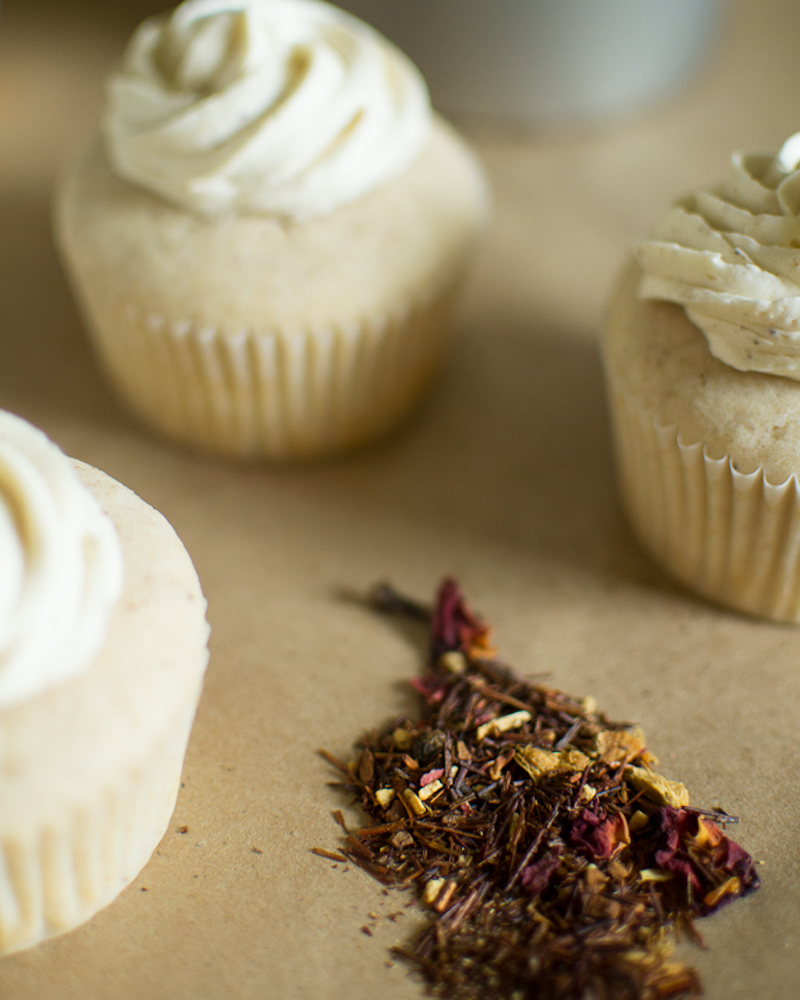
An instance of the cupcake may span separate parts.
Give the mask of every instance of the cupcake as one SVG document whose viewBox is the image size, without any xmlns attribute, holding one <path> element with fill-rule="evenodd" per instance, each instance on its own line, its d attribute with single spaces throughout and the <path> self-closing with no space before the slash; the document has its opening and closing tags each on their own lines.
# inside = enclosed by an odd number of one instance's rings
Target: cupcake
<svg viewBox="0 0 800 1000">
<path fill-rule="evenodd" d="M 69 459 L 39 431 L 19 418 L 0 410 L 0 822 L 0 954 L 24 948 L 83 923 L 114 898 L 142 869 L 165 831 L 176 800 L 183 759 L 207 661 L 205 603 L 189 556 L 166 520 L 126 488 L 95 469 Z"/>
<path fill-rule="evenodd" d="M 622 494 L 635 531 L 646 549 L 683 583 L 709 599 L 748 613 L 786 622 L 800 622 L 800 168 L 800 133 L 788 139 L 777 155 L 734 155 L 727 179 L 720 186 L 701 190 L 677 202 L 660 221 L 651 238 L 636 247 L 613 292 L 605 333 L 604 351 Z"/>
<path fill-rule="evenodd" d="M 451 128 L 431 113 L 423 79 L 403 55 L 363 22 L 318 0 L 188 0 L 171 13 L 145 21 L 134 33 L 118 71 L 109 80 L 107 110 L 100 133 L 64 176 L 56 198 L 56 238 L 102 363 L 122 397 L 152 427 L 185 444 L 235 456 L 310 457 L 341 451 L 369 441 L 395 426 L 409 413 L 440 364 L 453 303 L 486 211 L 486 188 L 475 159 Z"/>
</svg>

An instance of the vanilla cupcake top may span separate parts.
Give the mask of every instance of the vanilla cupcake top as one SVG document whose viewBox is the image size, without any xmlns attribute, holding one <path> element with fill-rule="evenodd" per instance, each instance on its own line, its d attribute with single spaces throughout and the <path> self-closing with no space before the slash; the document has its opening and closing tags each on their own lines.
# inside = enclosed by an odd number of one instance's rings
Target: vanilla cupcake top
<svg viewBox="0 0 800 1000">
<path fill-rule="evenodd" d="M 82 671 L 90 664 L 105 637 L 111 611 L 121 595 L 123 576 L 122 553 L 114 526 L 79 479 L 70 461 L 43 433 L 12 414 L 0 410 L 0 709 L 19 703 Z"/>
<path fill-rule="evenodd" d="M 787 140 L 777 155 L 735 153 L 727 179 L 718 187 L 700 190 L 677 202 L 659 222 L 650 240 L 635 248 L 644 273 L 638 293 L 641 298 L 668 300 L 682 305 L 690 319 L 704 332 L 712 354 L 735 369 L 757 371 L 800 380 L 800 132 Z"/>
<path fill-rule="evenodd" d="M 402 173 L 425 146 L 430 126 L 430 107 L 425 83 L 411 61 L 361 21 L 320 0 L 188 0 L 169 14 L 145 20 L 131 37 L 121 69 L 110 78 L 104 134 L 112 166 L 121 175 L 196 213 L 212 216 L 228 212 L 269 213 L 298 220 L 326 214 Z"/>
</svg>

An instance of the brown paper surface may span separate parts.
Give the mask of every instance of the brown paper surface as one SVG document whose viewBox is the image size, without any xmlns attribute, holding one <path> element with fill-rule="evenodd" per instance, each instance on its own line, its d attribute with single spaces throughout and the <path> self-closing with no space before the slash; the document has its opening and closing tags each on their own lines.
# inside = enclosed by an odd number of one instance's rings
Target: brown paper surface
<svg viewBox="0 0 800 1000">
<path fill-rule="evenodd" d="M 450 361 L 436 392 L 404 432 L 382 446 L 335 463 L 299 468 L 242 467 L 184 453 L 142 432 L 113 399 L 94 364 L 52 246 L 47 198 L 62 158 L 91 130 L 100 106 L 102 77 L 119 52 L 121 32 L 52 14 L 28 15 L 8 3 L 0 29 L 0 403 L 42 426 L 66 451 L 110 473 L 165 513 L 195 559 L 209 604 L 211 663 L 185 766 L 184 784 L 170 829 L 148 866 L 121 897 L 82 929 L 0 962 L 0 997 L 16 1000 L 264 1000 L 412 1000 L 423 990 L 387 952 L 408 937 L 418 919 L 404 894 L 386 896 L 365 874 L 310 854 L 311 847 L 337 848 L 339 832 L 330 813 L 344 804 L 317 746 L 348 759 L 354 738 L 412 704 L 402 681 L 419 667 L 413 637 L 351 599 L 380 578 L 426 600 L 443 573 L 455 574 L 490 623 L 506 660 L 576 695 L 592 694 L 610 716 L 641 723 L 666 775 L 686 782 L 696 804 L 723 807 L 743 820 L 733 835 L 761 862 L 763 889 L 700 925 L 709 950 L 686 949 L 703 974 L 709 1000 L 782 1000 L 800 993 L 797 716 L 800 711 L 800 631 L 747 619 L 702 603 L 670 583 L 635 545 L 617 507 L 597 339 L 606 290 L 629 242 L 645 232 L 671 197 L 720 175 L 733 148 L 773 148 L 800 126 L 796 90 L 800 8 L 791 0 L 744 0 L 732 7 L 724 35 L 704 75 L 668 105 L 611 128 L 561 137 L 477 136 L 495 191 L 495 219 L 465 299 Z"/>
</svg>

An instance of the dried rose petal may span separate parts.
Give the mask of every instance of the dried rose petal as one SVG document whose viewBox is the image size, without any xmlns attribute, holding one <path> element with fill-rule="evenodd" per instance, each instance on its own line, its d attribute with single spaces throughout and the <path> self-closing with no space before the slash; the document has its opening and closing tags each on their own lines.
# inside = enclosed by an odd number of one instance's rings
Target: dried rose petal
<svg viewBox="0 0 800 1000">
<path fill-rule="evenodd" d="M 427 772 L 422 775 L 419 783 L 421 788 L 444 776 L 444 768 L 439 769 L 434 769 Z"/>
<path fill-rule="evenodd" d="M 429 706 L 434 707 L 442 702 L 447 692 L 448 688 L 447 681 L 430 675 L 422 678 L 416 677 L 412 677 L 409 682 L 414 689 L 420 694 Z"/>
<path fill-rule="evenodd" d="M 491 658 L 496 654 L 489 641 L 490 630 L 469 608 L 457 583 L 452 578 L 445 578 L 440 585 L 433 614 L 431 646 L 432 661 L 436 662 L 442 654 L 451 651 L 459 651 L 472 658 Z"/>
<path fill-rule="evenodd" d="M 585 808 L 581 812 L 570 833 L 570 842 L 584 851 L 592 860 L 609 859 L 632 842 L 626 818 L 620 813 L 608 815 L 602 810 L 597 813 Z"/>
<path fill-rule="evenodd" d="M 746 895 L 758 888 L 760 883 L 752 859 L 740 846 L 730 839 L 710 820 L 683 809 L 677 810 L 667 806 L 660 809 L 658 820 L 661 832 L 660 846 L 655 855 L 655 862 L 658 867 L 679 877 L 686 888 L 692 888 L 694 909 L 699 915 L 709 915 L 740 895 Z M 725 892 L 715 891 L 724 883 L 729 883 Z M 738 885 L 730 881 L 733 876 L 738 880 Z"/>
<path fill-rule="evenodd" d="M 539 860 L 525 867 L 520 874 L 520 882 L 525 893 L 532 898 L 538 897 L 548 886 L 554 873 L 559 865 L 561 853 L 559 849 L 553 849 Z"/>
</svg>

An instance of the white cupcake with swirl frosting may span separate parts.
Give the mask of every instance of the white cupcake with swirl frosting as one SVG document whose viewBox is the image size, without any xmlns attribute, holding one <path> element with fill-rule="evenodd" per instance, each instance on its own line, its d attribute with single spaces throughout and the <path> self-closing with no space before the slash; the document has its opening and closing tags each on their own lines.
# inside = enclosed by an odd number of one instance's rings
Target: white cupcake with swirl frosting
<svg viewBox="0 0 800 1000">
<path fill-rule="evenodd" d="M 145 21 L 133 35 L 120 69 L 111 77 L 102 135 L 68 173 L 58 195 L 57 228 L 63 255 L 104 364 L 123 395 L 150 424 L 182 442 L 234 455 L 290 458 L 338 452 L 374 438 L 407 415 L 440 362 L 452 302 L 486 211 L 485 183 L 474 159 L 452 130 L 431 113 L 424 83 L 414 66 L 382 37 L 353 17 L 319 0 L 189 0 L 169 14 Z"/>
<path fill-rule="evenodd" d="M 800 253 L 800 134 L 790 137 L 777 154 L 734 154 L 727 179 L 720 185 L 698 191 L 678 201 L 658 223 L 650 239 L 638 245 L 611 298 L 604 349 L 623 496 L 637 534 L 649 550 L 685 584 L 713 600 L 756 615 L 800 624 Z"/>
<path fill-rule="evenodd" d="M 137 875 L 162 837 L 176 801 L 182 763 L 207 661 L 205 603 L 189 556 L 164 518 L 120 484 L 95 469 L 69 459 L 39 431 L 19 418 L 0 410 L 0 822 L 0 956 L 76 927 L 106 905 Z"/>
</svg>

